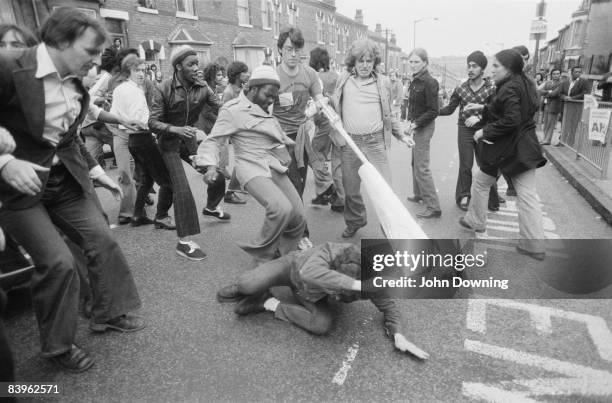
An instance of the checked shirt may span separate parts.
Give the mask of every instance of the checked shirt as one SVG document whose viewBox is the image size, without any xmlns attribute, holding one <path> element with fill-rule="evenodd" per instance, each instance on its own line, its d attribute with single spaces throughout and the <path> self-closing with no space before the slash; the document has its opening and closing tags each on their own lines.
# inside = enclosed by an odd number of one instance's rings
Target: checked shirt
<svg viewBox="0 0 612 403">
<path fill-rule="evenodd" d="M 484 105 L 488 104 L 495 93 L 495 87 L 489 80 L 485 80 L 483 85 L 477 91 L 473 91 L 470 87 L 469 80 L 467 80 L 454 90 L 450 98 L 448 105 L 440 109 L 439 116 L 444 116 L 451 115 L 459 105 L 460 111 L 458 121 L 459 125 L 463 126 L 466 119 L 472 116 L 476 116 L 481 117 L 480 113 L 473 111 L 464 111 L 465 106 L 470 103 L 482 104 Z"/>
</svg>

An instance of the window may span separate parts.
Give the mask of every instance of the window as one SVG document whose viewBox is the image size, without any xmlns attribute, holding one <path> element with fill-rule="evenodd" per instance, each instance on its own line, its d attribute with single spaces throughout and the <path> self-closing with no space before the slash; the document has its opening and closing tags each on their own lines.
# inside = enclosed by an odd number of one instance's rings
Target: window
<svg viewBox="0 0 612 403">
<path fill-rule="evenodd" d="M 273 30 L 274 38 L 278 38 L 280 30 L 281 9 L 279 4 L 280 3 L 276 1 L 273 5 L 272 11 L 273 23 Z"/>
<path fill-rule="evenodd" d="M 156 0 L 138 0 L 138 2 L 139 6 L 144 8 L 151 9 L 156 9 Z"/>
<path fill-rule="evenodd" d="M 239 25 L 246 26 L 252 26 L 251 16 L 250 11 L 249 0 L 237 0 L 238 18 Z"/>
<path fill-rule="evenodd" d="M 320 43 L 324 43 L 324 31 L 323 27 L 324 25 L 323 18 L 324 18 L 322 13 L 317 11 L 316 16 L 317 37 L 317 42 Z"/>
<path fill-rule="evenodd" d="M 193 3 L 193 0 L 176 0 L 177 11 L 183 13 L 191 15 L 195 15 Z"/>
<path fill-rule="evenodd" d="M 296 4 L 295 3 L 291 3 L 287 5 L 288 21 L 289 26 L 290 25 L 298 25 L 298 8 Z"/>
<path fill-rule="evenodd" d="M 261 0 L 261 9 L 262 23 L 262 27 L 265 29 L 271 29 L 273 24 L 273 12 L 272 5 L 270 0 Z"/>
<path fill-rule="evenodd" d="M 263 49 L 258 47 L 242 47 L 240 48 L 235 48 L 235 60 L 244 62 L 248 67 L 251 72 L 255 67 L 262 65 L 265 60 L 265 55 Z"/>
<path fill-rule="evenodd" d="M 343 38 L 342 29 L 338 27 L 337 28 L 337 42 L 336 40 L 337 48 L 336 50 L 338 54 L 343 52 Z"/>
</svg>

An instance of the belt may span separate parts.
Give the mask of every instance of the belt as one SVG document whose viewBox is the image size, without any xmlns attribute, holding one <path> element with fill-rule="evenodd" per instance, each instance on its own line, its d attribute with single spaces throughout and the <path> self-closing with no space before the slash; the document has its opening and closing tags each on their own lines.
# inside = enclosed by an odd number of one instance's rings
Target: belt
<svg viewBox="0 0 612 403">
<path fill-rule="evenodd" d="M 384 132 L 384 130 L 380 130 L 378 131 L 369 133 L 361 134 L 347 133 L 352 137 L 358 137 L 369 136 L 373 136 L 379 134 L 383 134 Z"/>
</svg>

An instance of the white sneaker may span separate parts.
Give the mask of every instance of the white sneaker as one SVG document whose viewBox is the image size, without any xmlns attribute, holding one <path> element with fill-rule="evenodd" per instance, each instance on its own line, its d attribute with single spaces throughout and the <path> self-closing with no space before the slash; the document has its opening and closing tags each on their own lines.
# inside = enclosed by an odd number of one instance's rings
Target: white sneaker
<svg viewBox="0 0 612 403">
<path fill-rule="evenodd" d="M 176 248 L 176 252 L 181 256 L 185 257 L 191 260 L 198 261 L 205 259 L 207 256 L 194 241 L 187 241 L 185 242 L 179 241 Z"/>
<path fill-rule="evenodd" d="M 298 250 L 303 251 L 314 247 L 313 243 L 307 237 L 303 237 L 298 244 L 297 247 Z"/>
</svg>

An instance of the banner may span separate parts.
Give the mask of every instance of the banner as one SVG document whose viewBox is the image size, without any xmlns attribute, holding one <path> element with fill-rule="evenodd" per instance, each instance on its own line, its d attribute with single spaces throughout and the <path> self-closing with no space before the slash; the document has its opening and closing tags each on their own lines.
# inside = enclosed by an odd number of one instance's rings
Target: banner
<svg viewBox="0 0 612 403">
<path fill-rule="evenodd" d="M 592 109 L 590 110 L 596 109 L 598 108 L 598 104 L 597 100 L 594 96 L 590 95 L 584 95 L 584 100 L 583 107 L 586 111 L 586 109 Z"/>
<path fill-rule="evenodd" d="M 589 124 L 589 140 L 594 140 L 605 144 L 606 135 L 608 128 L 612 109 L 591 109 L 590 113 Z"/>
</svg>

